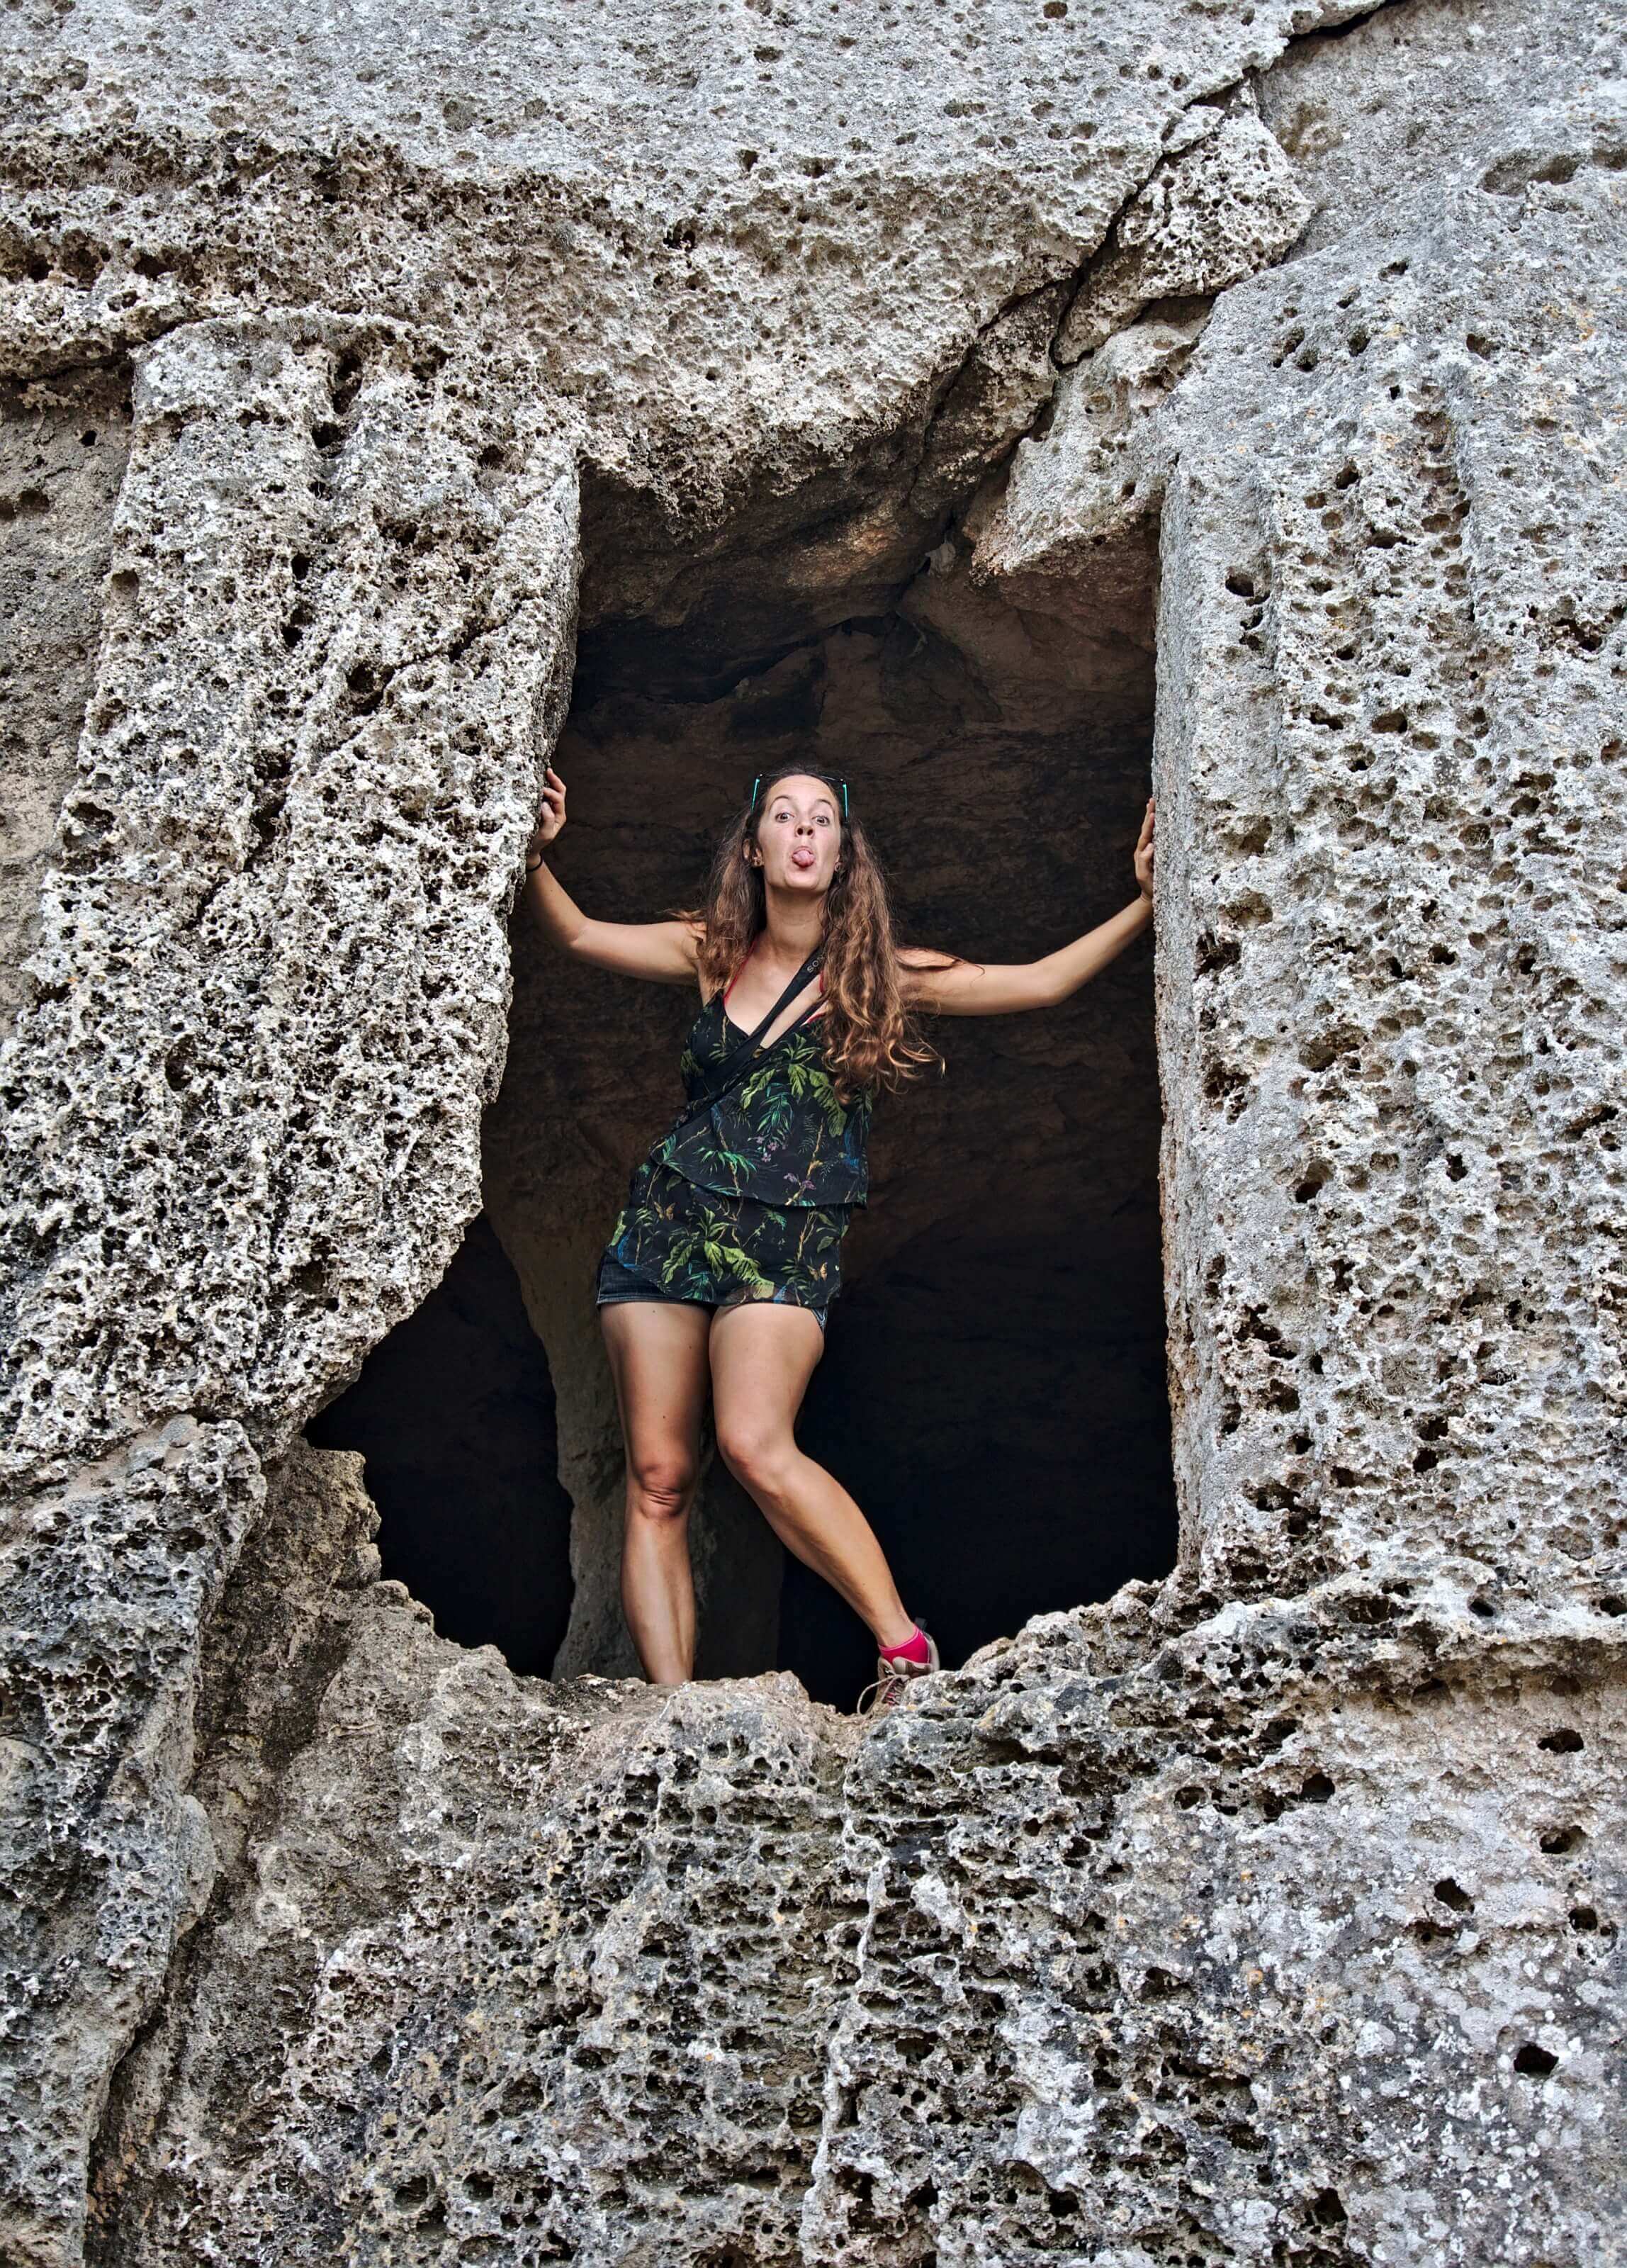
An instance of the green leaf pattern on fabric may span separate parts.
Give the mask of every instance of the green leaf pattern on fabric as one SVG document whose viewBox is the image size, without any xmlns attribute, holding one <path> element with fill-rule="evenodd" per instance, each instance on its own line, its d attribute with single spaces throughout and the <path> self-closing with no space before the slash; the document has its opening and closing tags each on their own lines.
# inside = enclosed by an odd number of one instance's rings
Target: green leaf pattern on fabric
<svg viewBox="0 0 1627 2268">
<path fill-rule="evenodd" d="M 721 1306 L 765 1300 L 826 1309 L 840 1287 L 840 1247 L 852 1209 L 867 1200 L 868 1097 L 843 1104 L 825 1066 L 818 1023 L 795 1025 L 759 1055 L 747 1076 L 706 1113 L 669 1130 L 636 1171 L 604 1257 L 670 1297 Z M 703 1008 L 690 1030 L 680 1064 L 690 1103 L 705 1093 L 740 1035 L 726 1020 L 719 995 Z"/>
<path fill-rule="evenodd" d="M 776 1207 L 701 1189 L 652 1157 L 637 1168 L 607 1249 L 619 1265 L 674 1298 L 725 1307 L 750 1300 L 771 1300 L 825 1309 L 840 1288 L 839 1248 L 848 1222 L 848 1208 Z"/>
<path fill-rule="evenodd" d="M 791 1028 L 761 1054 L 761 1061 L 706 1113 L 669 1130 L 651 1154 L 703 1189 L 790 1208 L 861 1205 L 867 1201 L 867 1138 L 871 1106 L 867 1095 L 843 1103 L 825 1066 L 818 1022 L 806 1022 Z M 738 1040 L 738 1030 L 728 1023 L 718 995 L 702 1010 L 690 1031 L 681 1064 L 688 1100 L 696 1101 Z"/>
</svg>

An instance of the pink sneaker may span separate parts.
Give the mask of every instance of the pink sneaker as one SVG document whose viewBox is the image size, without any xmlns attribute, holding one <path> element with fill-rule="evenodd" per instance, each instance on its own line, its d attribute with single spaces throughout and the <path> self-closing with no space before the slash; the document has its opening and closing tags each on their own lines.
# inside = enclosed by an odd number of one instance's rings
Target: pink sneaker
<svg viewBox="0 0 1627 2268">
<path fill-rule="evenodd" d="M 879 1715 L 896 1705 L 912 1682 L 939 1670 L 941 1663 L 938 1646 L 924 1627 L 917 1625 L 926 1640 L 929 1658 L 924 1663 L 917 1663 L 905 1658 L 894 1659 L 883 1654 L 878 1657 L 878 1678 L 861 1693 L 855 1712 L 861 1716 Z"/>
</svg>

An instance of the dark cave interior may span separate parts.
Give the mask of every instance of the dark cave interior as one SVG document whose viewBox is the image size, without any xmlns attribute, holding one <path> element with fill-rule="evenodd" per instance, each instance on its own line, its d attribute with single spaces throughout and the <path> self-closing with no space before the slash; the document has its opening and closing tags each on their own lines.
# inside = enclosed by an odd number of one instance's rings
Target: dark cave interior
<svg viewBox="0 0 1627 2268">
<path fill-rule="evenodd" d="M 1150 945 L 1144 939 L 1058 1008 L 1014 1018 L 940 1020 L 930 1031 L 947 1065 L 880 1103 L 872 1147 L 872 1202 L 845 1240 L 843 1285 L 799 1433 L 865 1506 L 894 1563 L 907 1604 L 934 1631 L 948 1665 L 1038 1613 L 1106 1597 L 1127 1580 L 1166 1573 L 1175 1557 L 1158 1198 L 1160 1108 Z M 676 630 L 629 616 L 584 628 L 571 713 L 554 759 L 571 793 L 555 867 L 587 912 L 640 920 L 694 899 L 716 837 L 755 771 L 797 757 L 845 772 L 890 875 L 902 939 L 996 961 L 1034 958 L 1113 913 L 1134 894 L 1130 856 L 1147 790 L 1152 706 L 1151 627 L 1026 615 L 977 590 L 946 552 L 878 611 L 810 622 L 803 607 L 765 644 L 762 578 L 749 615 L 758 642 L 744 654 L 718 643 L 726 606 L 691 609 Z M 313 1440 L 366 1453 L 385 1568 L 431 1606 L 445 1636 L 497 1643 L 516 1669 L 545 1672 L 571 1603 L 566 1554 L 572 1496 L 619 1497 L 613 1419 L 589 1281 L 631 1167 L 671 1117 L 691 997 L 562 961 L 517 917 L 509 1065 L 485 1129 L 488 1206 L 440 1289 L 372 1356 L 357 1382 L 312 1427 Z M 874 1669 L 869 1636 L 821 1581 L 792 1563 L 777 1578 L 777 1665 L 843 1708 Z M 726 1552 L 703 1591 L 701 1675 L 769 1669 L 776 1601 L 733 1599 Z M 548 1343 L 564 1436 L 578 1436 L 557 1479 L 549 1367 L 532 1324 Z M 578 1648 L 568 1667 L 614 1667 Z"/>
<path fill-rule="evenodd" d="M 806 1396 L 801 1441 L 856 1494 L 881 1537 L 908 1607 L 930 1626 L 949 1665 L 1038 1614 L 1107 1597 L 1128 1580 L 1167 1573 L 1175 1555 L 1155 1204 L 1151 1224 L 1133 1208 L 1113 1219 L 1027 1217 L 1017 1208 L 996 1222 L 945 1223 L 855 1289 Z M 875 1669 L 870 1638 L 827 1585 L 792 1561 L 782 1587 L 779 1666 L 795 1671 L 815 1697 L 843 1706 Z"/>
<path fill-rule="evenodd" d="M 380 1513 L 379 1541 L 383 1575 L 401 1581 L 432 1610 L 439 1634 L 465 1645 L 495 1644 L 518 1673 L 547 1675 L 564 1634 L 571 1601 L 569 1556 L 570 1499 L 556 1479 L 557 1444 L 554 1394 L 544 1350 L 529 1324 L 515 1274 L 483 1213 L 470 1226 L 442 1282 L 373 1351 L 355 1382 L 306 1427 L 314 1446 L 361 1452 L 366 1485 Z"/>
</svg>

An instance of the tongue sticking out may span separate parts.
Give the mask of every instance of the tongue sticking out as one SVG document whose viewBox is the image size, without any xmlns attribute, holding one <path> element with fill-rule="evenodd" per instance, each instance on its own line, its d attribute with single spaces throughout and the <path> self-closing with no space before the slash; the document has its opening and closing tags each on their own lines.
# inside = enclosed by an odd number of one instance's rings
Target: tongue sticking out
<svg viewBox="0 0 1627 2268">
<path fill-rule="evenodd" d="M 813 850 L 799 848 L 792 850 L 791 856 L 792 865 L 801 869 L 812 868 L 815 862 L 815 858 Z"/>
</svg>

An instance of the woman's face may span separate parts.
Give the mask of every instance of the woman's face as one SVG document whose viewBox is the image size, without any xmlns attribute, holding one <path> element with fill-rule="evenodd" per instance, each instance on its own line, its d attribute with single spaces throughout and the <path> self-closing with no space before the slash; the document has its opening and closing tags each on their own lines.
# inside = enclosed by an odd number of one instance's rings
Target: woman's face
<svg viewBox="0 0 1627 2268">
<path fill-rule="evenodd" d="M 835 794 L 828 784 L 811 776 L 791 774 L 775 782 L 762 806 L 756 831 L 757 850 L 767 886 L 799 894 L 816 895 L 828 888 L 841 850 L 840 815 Z"/>
</svg>

